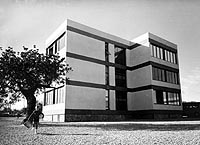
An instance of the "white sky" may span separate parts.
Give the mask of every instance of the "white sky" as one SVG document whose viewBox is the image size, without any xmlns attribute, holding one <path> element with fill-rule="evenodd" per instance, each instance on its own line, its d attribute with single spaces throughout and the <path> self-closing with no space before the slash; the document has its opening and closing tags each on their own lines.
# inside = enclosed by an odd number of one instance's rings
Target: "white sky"
<svg viewBox="0 0 200 145">
<path fill-rule="evenodd" d="M 45 49 L 44 46 L 46 38 L 67 18 L 100 30 L 120 37 L 125 39 L 130 40 L 146 32 L 150 32 L 178 45 L 179 59 L 182 93 L 183 101 L 200 101 L 200 56 L 199 58 L 200 50 L 200 1 L 196 0 L 118 0 L 39 0 L 0 0 L 0 46 L 5 47 L 11 46 L 18 50 L 22 49 L 22 46 L 32 47 L 35 44 L 43 53 Z"/>
</svg>

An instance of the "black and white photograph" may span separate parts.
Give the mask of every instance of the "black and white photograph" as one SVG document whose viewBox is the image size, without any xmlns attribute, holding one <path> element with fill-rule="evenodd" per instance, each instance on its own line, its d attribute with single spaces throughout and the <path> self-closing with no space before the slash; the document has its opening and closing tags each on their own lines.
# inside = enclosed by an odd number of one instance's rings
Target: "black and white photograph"
<svg viewBox="0 0 200 145">
<path fill-rule="evenodd" d="M 196 145 L 200 144 L 200 19 L 200 1 L 196 0 L 0 0 L 0 145 Z"/>
</svg>

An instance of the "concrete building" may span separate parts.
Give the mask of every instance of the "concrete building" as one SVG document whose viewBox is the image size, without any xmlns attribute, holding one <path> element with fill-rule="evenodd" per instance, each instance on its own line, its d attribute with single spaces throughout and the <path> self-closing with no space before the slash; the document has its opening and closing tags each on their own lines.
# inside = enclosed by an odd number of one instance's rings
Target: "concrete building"
<svg viewBox="0 0 200 145">
<path fill-rule="evenodd" d="M 44 104 L 43 111 L 45 115 L 45 120 L 54 121 L 75 121 L 98 120 L 124 120 L 138 118 L 171 118 L 180 116 L 182 109 L 181 90 L 180 86 L 178 58 L 177 49 L 177 45 L 161 38 L 150 33 L 147 33 L 131 41 L 123 39 L 78 23 L 70 20 L 66 20 L 46 41 L 46 54 L 57 54 L 66 58 L 68 64 L 72 67 L 73 71 L 69 72 L 66 76 L 70 79 L 64 86 L 60 86 L 55 89 L 50 90 L 46 90 L 44 97 Z"/>
</svg>

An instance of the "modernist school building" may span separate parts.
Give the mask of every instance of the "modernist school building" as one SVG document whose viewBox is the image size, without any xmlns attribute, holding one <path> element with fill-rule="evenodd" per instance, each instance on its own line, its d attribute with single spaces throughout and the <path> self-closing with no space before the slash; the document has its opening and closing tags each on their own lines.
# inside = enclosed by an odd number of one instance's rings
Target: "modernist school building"
<svg viewBox="0 0 200 145">
<path fill-rule="evenodd" d="M 64 122 L 64 121 L 113 120 L 123 120 L 139 118 L 150 118 L 154 119 L 171 118 L 179 117 L 182 111 L 182 104 L 180 83 L 179 74 L 179 66 L 177 45 L 150 33 L 147 33 L 131 41 L 123 39 L 118 37 L 92 28 L 67 19 L 46 41 L 46 54 L 57 54 L 66 58 L 67 63 L 72 67 L 73 71 L 71 71 L 66 75 L 69 79 L 66 84 L 62 86 L 58 86 L 54 89 L 46 90 L 44 94 L 44 101 L 43 112 L 45 116 L 44 120 Z"/>
</svg>

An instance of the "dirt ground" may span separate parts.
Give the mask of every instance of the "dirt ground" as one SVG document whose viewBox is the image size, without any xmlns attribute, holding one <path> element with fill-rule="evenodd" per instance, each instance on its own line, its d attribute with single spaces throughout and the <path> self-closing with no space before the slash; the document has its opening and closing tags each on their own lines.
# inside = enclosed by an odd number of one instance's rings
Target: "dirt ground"
<svg viewBox="0 0 200 145">
<path fill-rule="evenodd" d="M 13 117 L 7 118 L 3 116 L 0 120 L 0 145 L 69 145 L 109 145 L 156 145 L 200 145 L 200 121 L 142 121 L 120 122 L 71 122 L 59 123 L 45 122 L 41 121 L 40 127 L 38 130 L 38 134 L 35 135 L 33 130 L 27 128 L 20 124 L 22 118 L 18 119 Z"/>
</svg>

